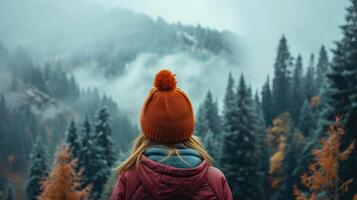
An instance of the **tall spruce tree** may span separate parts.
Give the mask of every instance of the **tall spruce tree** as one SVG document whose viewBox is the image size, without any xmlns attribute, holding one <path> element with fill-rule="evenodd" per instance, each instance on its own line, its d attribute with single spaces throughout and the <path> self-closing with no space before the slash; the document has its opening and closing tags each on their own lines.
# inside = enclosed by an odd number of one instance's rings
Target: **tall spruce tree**
<svg viewBox="0 0 357 200">
<path fill-rule="evenodd" d="M 200 106 L 198 110 L 197 117 L 197 126 L 196 131 L 198 136 L 205 136 L 201 134 L 207 133 L 208 129 L 209 129 L 213 132 L 214 136 L 215 137 L 219 135 L 221 131 L 221 119 L 218 113 L 218 107 L 217 102 L 213 100 L 212 94 L 211 91 L 208 91 L 204 101 Z"/>
<path fill-rule="evenodd" d="M 290 70 L 292 63 L 292 57 L 289 51 L 288 44 L 284 35 L 280 40 L 278 48 L 277 55 L 274 66 L 274 75 L 272 92 L 273 96 L 273 118 L 282 113 L 288 111 L 290 104 L 290 90 L 291 80 L 290 82 L 291 74 Z"/>
<path fill-rule="evenodd" d="M 111 136 L 112 135 L 112 131 L 110 125 L 110 116 L 108 112 L 106 107 L 105 107 L 101 109 L 100 109 L 97 115 L 97 122 L 95 128 L 97 145 L 102 148 L 103 148 L 106 161 L 109 167 L 112 167 L 115 163 L 116 159 L 116 155 L 113 143 L 113 140 Z"/>
<path fill-rule="evenodd" d="M 37 200 L 38 198 L 41 194 L 43 190 L 42 187 L 42 183 L 48 175 L 49 171 L 47 156 L 47 151 L 42 139 L 41 136 L 38 136 L 33 146 L 33 148 L 31 152 L 30 157 L 31 164 L 29 168 L 28 181 L 26 187 L 26 193 L 27 199 L 32 200 Z"/>
<path fill-rule="evenodd" d="M 321 113 L 320 122 L 319 126 L 324 127 L 334 120 L 336 115 L 341 114 L 344 116 L 343 121 L 346 126 L 346 133 L 341 140 L 341 149 L 345 149 L 353 140 L 357 141 L 357 125 L 356 127 L 357 116 L 357 42 L 356 38 L 357 34 L 357 0 L 350 0 L 351 4 L 347 9 L 346 21 L 342 28 L 343 37 L 340 41 L 336 42 L 336 47 L 333 52 L 334 56 L 329 70 L 327 76 L 327 84 L 329 85 L 322 93 L 325 105 Z M 357 179 L 357 170 L 354 169 L 357 165 L 357 150 L 355 148 L 348 160 L 341 163 L 339 171 L 339 175 L 342 180 L 347 180 L 351 178 Z M 357 181 L 353 181 L 348 192 L 340 195 L 340 199 L 351 199 L 353 195 L 353 191 L 357 191 Z M 322 130 L 320 130 L 317 135 L 318 136 L 322 134 Z M 318 140 L 316 136 L 316 144 Z"/>
<path fill-rule="evenodd" d="M 261 195 L 259 192 L 259 185 L 256 184 L 259 178 L 258 171 L 257 155 L 256 126 L 254 123 L 254 112 L 252 96 L 250 93 L 243 76 L 241 76 L 238 87 L 235 99 L 232 105 L 226 105 L 226 107 L 232 106 L 232 111 L 229 112 L 225 111 L 225 116 L 227 128 L 223 138 L 223 145 L 221 159 L 221 163 L 222 169 L 225 173 L 228 181 L 232 186 L 238 186 L 231 189 L 235 198 L 242 199 L 260 199 Z M 226 97 L 231 95 L 226 93 Z M 227 97 L 224 102 L 227 102 Z M 227 90 L 229 91 L 229 86 Z"/>
<path fill-rule="evenodd" d="M 235 107 L 236 101 L 235 103 L 236 97 L 236 95 L 234 89 L 234 80 L 232 76 L 232 73 L 230 73 L 228 77 L 227 87 L 226 88 L 224 100 L 223 115 L 224 115 L 223 124 L 223 129 L 225 133 L 230 133 L 234 131 L 235 129 L 235 120 L 236 122 L 235 115 Z"/>
<path fill-rule="evenodd" d="M 74 120 L 71 120 L 70 124 L 69 125 L 68 129 L 65 136 L 65 143 L 68 145 L 70 153 L 71 153 L 72 158 L 76 159 L 77 158 L 78 158 L 81 146 L 78 135 L 76 126 Z"/>
<path fill-rule="evenodd" d="M 325 85 L 325 79 L 327 71 L 329 66 L 329 62 L 328 55 L 324 46 L 322 46 L 320 50 L 319 55 L 318 62 L 316 66 L 316 88 L 319 95 L 323 85 L 324 83 Z"/>
<path fill-rule="evenodd" d="M 263 195 L 259 198 L 262 200 L 267 199 L 267 196 L 265 195 L 268 191 L 269 187 L 268 175 L 269 171 L 269 158 L 270 156 L 268 140 L 268 135 L 265 123 L 264 118 L 262 107 L 262 104 L 259 99 L 258 93 L 256 93 L 254 100 L 254 107 L 256 115 L 255 119 L 256 129 L 257 144 L 258 156 L 259 165 L 258 166 L 259 179 L 260 193 Z"/>
<path fill-rule="evenodd" d="M 301 55 L 299 54 L 296 60 L 295 65 L 293 72 L 292 79 L 292 88 L 291 95 L 292 100 L 291 107 L 290 111 L 293 122 L 297 124 L 299 119 L 300 115 L 301 108 L 305 99 L 304 96 L 304 89 L 303 70 L 303 63 Z"/>
<path fill-rule="evenodd" d="M 208 121 L 205 115 L 205 112 L 203 104 L 199 105 L 196 115 L 195 124 L 195 135 L 202 139 L 204 137 L 204 133 L 206 133 L 208 129 Z"/>
<path fill-rule="evenodd" d="M 333 59 L 328 68 L 321 94 L 320 107 L 320 115 L 317 128 L 312 138 L 308 140 L 302 152 L 299 166 L 305 166 L 312 161 L 311 150 L 319 144 L 321 137 L 325 132 L 325 128 L 334 121 L 337 115 L 343 115 L 343 121 L 346 126 L 346 133 L 342 138 L 340 148 L 345 149 L 350 142 L 357 139 L 357 128 L 355 125 L 357 118 L 357 110 L 354 97 L 357 93 L 357 89 L 355 86 L 357 82 L 357 69 L 356 65 L 357 59 L 357 41 L 354 39 L 357 34 L 357 0 L 351 0 L 351 6 L 347 9 L 346 24 L 342 26 L 343 37 L 340 41 L 336 42 L 336 46 L 333 52 Z M 340 164 L 339 173 L 340 180 L 347 180 L 351 178 L 356 179 L 357 177 L 357 171 L 353 169 L 357 164 L 357 152 L 355 148 L 348 160 L 345 161 Z M 353 181 L 351 182 L 349 191 L 340 195 L 338 199 L 351 199 L 353 195 L 353 191 L 357 191 L 357 182 Z"/>
<path fill-rule="evenodd" d="M 316 74 L 315 67 L 315 58 L 314 54 L 311 54 L 310 56 L 309 63 L 307 67 L 307 70 L 304 79 L 304 91 L 306 99 L 309 102 L 311 102 L 312 98 L 313 97 L 318 95 L 318 92 L 316 88 L 316 83 L 315 78 Z"/>
<path fill-rule="evenodd" d="M 272 93 L 270 85 L 270 79 L 268 75 L 266 82 L 263 86 L 261 93 L 262 99 L 262 108 L 266 125 L 270 125 L 272 124 L 273 112 L 272 114 L 273 109 L 272 104 Z"/>
<path fill-rule="evenodd" d="M 93 134 L 90 121 L 87 115 L 83 124 L 83 131 L 81 141 L 81 150 L 79 155 L 79 159 L 80 169 L 83 169 L 83 177 L 81 186 L 84 188 L 90 185 L 93 188 L 89 197 L 89 200 L 95 200 L 100 199 L 101 195 L 105 188 L 105 184 L 108 178 L 110 172 L 110 168 L 108 166 L 106 159 L 104 155 L 104 149 L 96 144 L 96 139 Z"/>
<path fill-rule="evenodd" d="M 80 144 L 81 148 L 80 149 L 78 161 L 78 168 L 84 170 L 82 169 L 86 166 L 84 165 L 89 162 L 89 158 L 86 154 L 86 151 L 89 145 L 89 143 L 93 138 L 93 136 L 91 134 L 92 129 L 88 114 L 87 116 L 86 114 L 84 121 L 82 125 L 82 131 L 80 139 Z"/>
<path fill-rule="evenodd" d="M 218 106 L 216 101 L 214 101 L 212 95 L 210 91 L 208 91 L 206 97 L 204 101 L 200 106 L 197 113 L 196 122 L 196 134 L 201 137 L 203 142 L 207 149 L 209 145 L 212 150 L 211 152 L 210 150 L 211 156 L 218 162 L 215 164 L 219 164 L 219 152 L 221 140 L 222 131 L 221 118 L 218 113 Z"/>
<path fill-rule="evenodd" d="M 236 158 L 236 147 L 237 147 L 235 139 L 236 139 L 238 134 L 237 120 L 236 111 L 237 113 L 236 100 L 236 95 L 234 89 L 234 81 L 231 72 L 228 77 L 228 81 L 225 93 L 224 101 L 223 116 L 223 127 L 224 131 L 222 141 L 222 146 L 220 160 L 221 167 L 225 174 L 227 179 L 231 186 L 235 185 L 237 182 L 237 173 L 238 175 L 237 167 L 240 165 Z M 232 187 L 232 191 L 236 196 L 238 192 L 236 187 Z"/>
</svg>

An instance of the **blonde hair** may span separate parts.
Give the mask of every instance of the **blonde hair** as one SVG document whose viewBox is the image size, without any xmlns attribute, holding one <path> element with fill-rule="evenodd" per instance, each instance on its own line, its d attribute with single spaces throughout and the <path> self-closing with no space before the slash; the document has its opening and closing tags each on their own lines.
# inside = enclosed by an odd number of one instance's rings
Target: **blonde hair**
<svg viewBox="0 0 357 200">
<path fill-rule="evenodd" d="M 141 133 L 140 133 L 138 137 L 133 141 L 132 149 L 130 154 L 128 158 L 124 161 L 117 167 L 116 166 L 115 171 L 119 174 L 121 174 L 130 169 L 133 167 L 138 167 L 140 164 L 141 156 L 146 150 L 155 145 L 163 145 L 167 147 L 169 149 L 167 155 L 163 160 L 164 160 L 174 154 L 178 156 L 180 156 L 176 146 L 176 144 L 162 144 L 156 143 L 148 139 Z M 188 140 L 182 142 L 183 145 L 189 148 L 196 150 L 199 154 L 203 160 L 204 160 L 210 165 L 212 165 L 213 160 L 212 158 L 207 152 L 204 148 L 202 144 L 196 136 L 191 136 L 191 137 L 187 139 Z"/>
</svg>

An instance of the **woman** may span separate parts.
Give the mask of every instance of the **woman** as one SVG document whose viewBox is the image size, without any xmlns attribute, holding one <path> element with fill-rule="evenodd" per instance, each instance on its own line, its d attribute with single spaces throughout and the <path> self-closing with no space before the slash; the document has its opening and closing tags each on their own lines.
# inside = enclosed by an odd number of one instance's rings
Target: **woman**
<svg viewBox="0 0 357 200">
<path fill-rule="evenodd" d="M 212 167 L 212 159 L 198 140 L 192 135 L 194 130 L 194 118 L 192 106 L 190 100 L 182 90 L 176 87 L 176 83 L 175 76 L 169 70 L 162 70 L 156 76 L 154 82 L 154 86 L 150 91 L 148 96 L 142 108 L 140 121 L 142 132 L 135 141 L 132 150 L 131 154 L 116 170 L 119 175 L 111 196 L 110 200 L 176 200 L 232 200 L 231 192 L 225 177 L 219 169 Z"/>
</svg>

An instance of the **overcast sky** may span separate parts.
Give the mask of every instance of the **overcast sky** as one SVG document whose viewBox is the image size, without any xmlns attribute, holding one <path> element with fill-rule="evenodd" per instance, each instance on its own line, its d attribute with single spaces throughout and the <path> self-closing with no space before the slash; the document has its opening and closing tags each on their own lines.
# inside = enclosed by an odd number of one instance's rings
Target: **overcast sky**
<svg viewBox="0 0 357 200">
<path fill-rule="evenodd" d="M 345 12 L 345 8 L 348 6 L 349 0 L 96 0 L 109 8 L 120 6 L 155 17 L 161 16 L 166 20 L 170 22 L 175 22 L 179 21 L 188 24 L 199 24 L 205 26 L 222 30 L 230 30 L 238 34 L 241 39 L 240 41 L 245 53 L 244 57 L 245 72 L 253 84 L 259 86 L 264 80 L 267 72 L 272 73 L 272 67 L 275 55 L 277 43 L 282 34 L 286 35 L 293 54 L 301 53 L 306 60 L 311 52 L 317 53 L 322 44 L 326 45 L 329 49 L 333 48 L 333 41 L 339 39 L 341 35 L 338 26 L 343 23 Z"/>
</svg>

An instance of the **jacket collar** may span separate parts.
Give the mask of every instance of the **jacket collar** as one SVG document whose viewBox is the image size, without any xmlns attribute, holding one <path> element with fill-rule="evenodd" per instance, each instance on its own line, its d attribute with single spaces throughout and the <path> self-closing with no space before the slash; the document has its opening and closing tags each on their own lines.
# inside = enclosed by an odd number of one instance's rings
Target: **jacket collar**
<svg viewBox="0 0 357 200">
<path fill-rule="evenodd" d="M 166 165 L 154 161 L 149 159 L 144 155 L 142 155 L 141 160 L 142 164 L 154 171 L 160 174 L 165 174 L 170 176 L 181 177 L 193 176 L 203 172 L 203 171 L 207 170 L 208 166 L 208 162 L 204 161 L 196 167 L 190 168 L 179 168 Z"/>
</svg>

